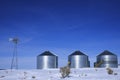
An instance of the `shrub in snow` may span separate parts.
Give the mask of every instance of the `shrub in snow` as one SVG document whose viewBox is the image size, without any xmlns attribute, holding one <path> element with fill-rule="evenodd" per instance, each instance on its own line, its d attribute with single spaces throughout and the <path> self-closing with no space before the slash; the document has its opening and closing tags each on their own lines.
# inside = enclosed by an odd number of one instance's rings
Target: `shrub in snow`
<svg viewBox="0 0 120 80">
<path fill-rule="evenodd" d="M 63 67 L 60 68 L 60 72 L 62 76 L 62 78 L 69 77 L 70 71 L 70 62 L 68 62 L 67 66 Z"/>
<path fill-rule="evenodd" d="M 108 74 L 113 74 L 113 70 L 109 68 L 106 69 Z"/>
<path fill-rule="evenodd" d="M 68 67 L 61 67 L 60 70 L 60 72 L 62 76 L 62 78 L 64 78 L 68 76 L 69 76 L 70 72 L 70 68 Z"/>
<path fill-rule="evenodd" d="M 37 77 L 33 76 L 31 77 L 34 79 Z"/>
<path fill-rule="evenodd" d="M 117 73 L 114 73 L 114 75 L 117 75 Z"/>
<path fill-rule="evenodd" d="M 4 76 L 0 76 L 0 78 L 6 77 Z"/>
<path fill-rule="evenodd" d="M 87 76 L 87 74 L 84 75 Z"/>
</svg>

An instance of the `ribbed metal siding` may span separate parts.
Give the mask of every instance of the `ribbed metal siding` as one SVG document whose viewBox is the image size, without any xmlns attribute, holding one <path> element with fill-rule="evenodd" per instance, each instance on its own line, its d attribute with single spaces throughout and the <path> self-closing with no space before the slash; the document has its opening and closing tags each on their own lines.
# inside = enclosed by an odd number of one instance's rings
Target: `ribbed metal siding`
<svg viewBox="0 0 120 80">
<path fill-rule="evenodd" d="M 117 56 L 115 55 L 103 55 L 101 56 L 97 56 L 97 63 L 101 61 L 103 61 L 103 64 L 98 67 L 108 67 L 117 68 L 118 66 Z"/>
<path fill-rule="evenodd" d="M 72 55 L 74 56 L 69 56 L 69 60 L 71 63 L 71 68 L 78 68 L 89 67 L 90 65 L 88 59 L 88 57 L 84 55 Z"/>
<path fill-rule="evenodd" d="M 37 56 L 37 69 L 43 69 L 56 68 L 58 67 L 58 57 L 53 55 L 41 55 Z"/>
</svg>

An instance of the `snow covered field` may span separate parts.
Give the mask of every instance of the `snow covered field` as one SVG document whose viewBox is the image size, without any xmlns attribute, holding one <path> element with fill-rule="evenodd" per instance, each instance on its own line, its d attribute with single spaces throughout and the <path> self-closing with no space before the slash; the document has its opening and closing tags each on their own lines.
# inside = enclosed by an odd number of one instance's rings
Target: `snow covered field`
<svg viewBox="0 0 120 80">
<path fill-rule="evenodd" d="M 9 70 L 0 70 L 0 80 L 120 80 L 120 68 L 112 68 L 113 72 L 113 74 L 109 75 L 107 72 L 106 68 L 82 68 L 78 69 L 71 69 L 71 73 L 70 73 L 69 77 L 63 78 L 65 79 L 61 78 L 61 73 L 60 75 L 59 69 L 55 69 L 39 70 L 11 70 L 13 71 Z"/>
</svg>

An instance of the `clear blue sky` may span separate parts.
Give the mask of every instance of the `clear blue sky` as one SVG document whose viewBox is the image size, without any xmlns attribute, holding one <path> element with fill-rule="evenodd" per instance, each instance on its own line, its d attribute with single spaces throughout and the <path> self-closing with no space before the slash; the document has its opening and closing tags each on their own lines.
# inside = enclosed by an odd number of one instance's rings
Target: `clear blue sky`
<svg viewBox="0 0 120 80">
<path fill-rule="evenodd" d="M 66 64 L 67 60 L 67 56 L 76 50 L 79 50 L 89 56 L 91 61 L 92 65 L 95 60 L 97 55 L 105 50 L 108 50 L 116 54 L 119 59 L 120 53 L 120 0 L 0 0 L 0 54 L 0 64 L 0 68 L 10 68 L 11 58 L 12 57 L 13 45 L 11 42 L 8 42 L 8 38 L 13 37 L 17 37 L 21 40 L 20 41 L 18 45 L 19 67 L 22 68 L 36 68 L 36 56 L 45 51 L 48 50 L 59 56 L 59 66 L 62 66 Z"/>
</svg>

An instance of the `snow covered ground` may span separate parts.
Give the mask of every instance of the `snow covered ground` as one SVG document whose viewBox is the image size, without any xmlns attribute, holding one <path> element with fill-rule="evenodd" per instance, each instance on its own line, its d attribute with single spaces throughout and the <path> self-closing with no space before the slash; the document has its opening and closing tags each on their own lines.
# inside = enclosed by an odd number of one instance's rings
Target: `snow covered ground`
<svg viewBox="0 0 120 80">
<path fill-rule="evenodd" d="M 69 77 L 63 78 L 65 79 L 61 78 L 61 73 L 60 75 L 59 69 L 55 69 L 39 70 L 0 70 L 0 80 L 120 80 L 120 68 L 112 68 L 113 72 L 113 74 L 109 75 L 107 72 L 106 68 L 82 68 L 78 69 L 71 69 L 71 73 L 70 73 Z"/>
</svg>

